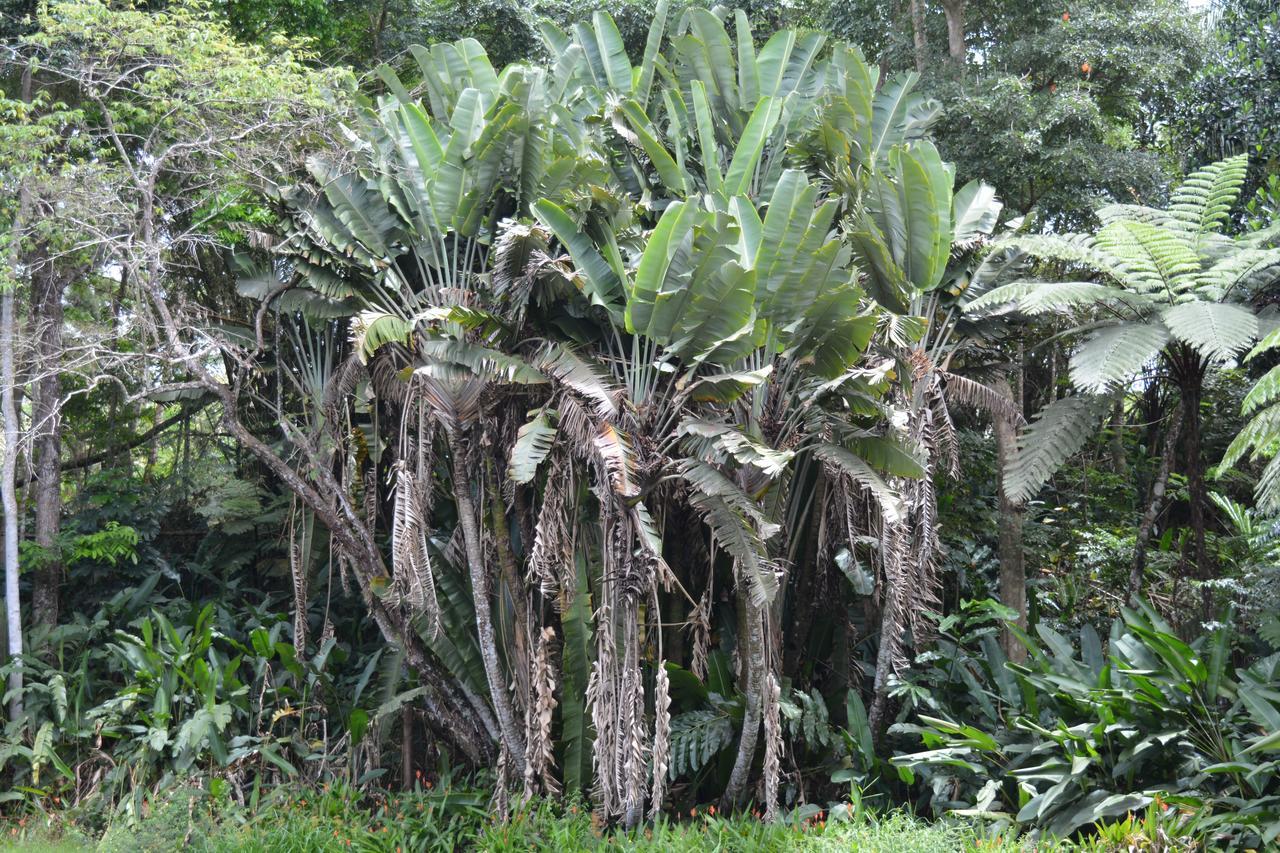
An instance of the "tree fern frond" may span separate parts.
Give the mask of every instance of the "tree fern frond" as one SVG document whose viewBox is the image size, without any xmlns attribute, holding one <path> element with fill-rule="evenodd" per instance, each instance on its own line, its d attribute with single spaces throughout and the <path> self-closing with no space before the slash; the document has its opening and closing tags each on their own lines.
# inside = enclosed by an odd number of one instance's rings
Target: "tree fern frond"
<svg viewBox="0 0 1280 853">
<path fill-rule="evenodd" d="M 1096 214 L 1104 226 L 1120 220 L 1136 221 L 1158 226 L 1166 227 L 1177 222 L 1168 211 L 1132 204 L 1111 204 L 1102 206 L 1096 210 Z"/>
<path fill-rule="evenodd" d="M 1109 302 L 1139 310 L 1147 301 L 1141 296 L 1130 293 L 1119 287 L 1103 283 L 1082 281 L 1052 281 L 1022 280 L 996 287 L 967 304 L 965 310 L 969 313 L 981 313 L 1010 303 L 1023 313 L 1033 315 L 1054 311 L 1069 311 Z"/>
<path fill-rule="evenodd" d="M 1251 310 L 1241 305 L 1197 301 L 1182 303 L 1166 309 L 1162 314 L 1162 319 L 1173 336 L 1196 349 L 1206 360 L 1218 362 L 1233 358 L 1257 339 L 1258 325 L 1256 317 Z"/>
<path fill-rule="evenodd" d="M 1192 246 L 1175 231 L 1146 223 L 1129 220 L 1119 220 L 1101 228 L 1096 238 L 1097 245 L 1112 258 L 1119 262 L 1120 280 L 1132 290 L 1150 294 L 1163 292 L 1173 297 L 1194 287 L 1201 265 L 1199 257 Z"/>
<path fill-rule="evenodd" d="M 1237 248 L 1203 271 L 1200 276 L 1200 289 L 1205 298 L 1219 300 L 1233 291 L 1238 299 L 1248 299 L 1280 280 L 1280 249 L 1241 249 Z"/>
<path fill-rule="evenodd" d="M 1262 408 L 1275 402 L 1280 399 L 1280 364 L 1269 370 L 1263 377 L 1259 379 L 1246 395 L 1242 403 L 1242 414 L 1248 416 Z"/>
<path fill-rule="evenodd" d="M 1160 352 L 1169 340 L 1169 332 L 1161 323 L 1122 323 L 1104 327 L 1096 331 L 1080 344 L 1071 357 L 1070 370 L 1071 379 L 1076 388 L 1095 393 L 1100 392 L 1131 377 Z"/>
<path fill-rule="evenodd" d="M 1198 234 L 1216 230 L 1224 224 L 1246 178 L 1248 166 L 1248 154 L 1241 154 L 1209 165 L 1191 174 L 1172 195 L 1169 213 L 1187 229 Z"/>
<path fill-rule="evenodd" d="M 1034 496 L 1060 466 L 1083 446 L 1095 432 L 1098 421 L 1111 406 L 1113 401 L 1108 396 L 1076 395 L 1059 399 L 1042 409 L 1018 437 L 1018 449 L 1013 460 L 1003 473 L 1003 482 L 1006 495 L 1014 502 L 1023 502 Z"/>
<path fill-rule="evenodd" d="M 1220 466 L 1225 469 L 1233 467 L 1253 448 L 1252 458 L 1257 459 L 1272 455 L 1280 446 L 1280 406 L 1271 406 L 1262 410 L 1243 426 L 1227 448 Z"/>
</svg>

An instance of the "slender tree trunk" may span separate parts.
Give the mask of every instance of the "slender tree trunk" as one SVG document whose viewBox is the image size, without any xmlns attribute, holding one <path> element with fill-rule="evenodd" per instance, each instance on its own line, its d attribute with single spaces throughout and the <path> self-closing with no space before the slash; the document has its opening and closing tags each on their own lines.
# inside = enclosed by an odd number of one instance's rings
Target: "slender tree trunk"
<svg viewBox="0 0 1280 853">
<path fill-rule="evenodd" d="M 1126 600 L 1132 606 L 1141 592 L 1144 580 L 1147 548 L 1163 503 L 1183 421 L 1183 403 L 1180 402 L 1169 420 L 1169 426 L 1164 439 L 1160 465 L 1150 488 L 1150 495 L 1136 532 L 1134 560 L 1130 572 Z"/>
<path fill-rule="evenodd" d="M 3 411 L 4 446 L 0 477 L 4 516 L 5 590 L 8 654 L 12 660 L 23 654 L 23 643 L 19 586 L 18 536 L 18 509 L 16 491 L 16 476 L 19 434 L 18 420 L 14 398 L 16 379 L 14 351 L 15 345 L 15 294 L 11 286 L 0 295 L 0 407 Z M 14 667 L 9 677 L 8 689 L 13 693 L 9 707 L 10 720 L 17 719 L 22 713 L 21 691 L 23 684 L 23 674 L 19 665 Z"/>
<path fill-rule="evenodd" d="M 531 707 L 527 701 L 531 694 L 529 677 L 532 658 L 527 641 L 533 635 L 529 628 L 529 621 L 525 606 L 526 602 L 525 589 L 512 547 L 505 506 L 500 492 L 493 459 L 486 458 L 486 477 L 494 544 L 499 570 L 512 599 L 514 660 L 512 664 L 514 678 L 518 685 L 519 695 L 526 701 L 525 708 Z"/>
<path fill-rule="evenodd" d="M 24 181 L 19 188 L 19 202 L 12 228 L 8 262 L 10 273 L 8 282 L 0 296 L 0 417 L 3 421 L 4 444 L 0 467 L 0 500 L 3 504 L 6 624 L 7 628 L 7 654 L 12 661 L 23 654 L 23 643 L 19 586 L 17 478 L 18 445 L 20 428 L 15 398 L 17 381 L 15 363 L 16 327 L 14 286 L 26 222 L 31 206 L 29 189 Z M 12 694 L 9 708 L 10 720 L 16 720 L 22 713 L 22 698 L 23 674 L 19 665 L 15 665 L 9 677 L 9 690 Z M 22 101 L 31 102 L 32 67 L 29 63 L 23 71 L 21 86 Z"/>
<path fill-rule="evenodd" d="M 917 72 L 924 73 L 927 61 L 927 46 L 923 0 L 909 0 L 909 10 L 912 24 L 914 56 Z"/>
<path fill-rule="evenodd" d="M 765 659 L 763 628 L 764 611 L 752 602 L 745 583 L 739 583 L 738 588 L 739 607 L 747 613 L 745 698 L 746 704 L 742 729 L 736 758 L 722 798 L 722 807 L 726 809 L 735 808 L 741 804 L 754 758 L 762 721 L 762 706 Z"/>
<path fill-rule="evenodd" d="M 450 451 L 452 458 L 454 496 L 469 566 L 480 651 L 484 666 L 500 734 L 517 777 L 523 776 L 524 745 L 520 730 L 517 726 L 505 678 L 500 665 L 491 613 L 489 576 L 484 563 L 480 537 L 480 529 L 470 491 L 470 482 L 464 475 L 466 454 L 458 437 L 450 436 Z"/>
<path fill-rule="evenodd" d="M 1125 425 L 1125 403 L 1123 397 L 1116 402 L 1111 419 L 1108 447 L 1111 458 L 1112 472 L 1123 478 L 1128 475 L 1128 468 L 1123 437 L 1123 432 Z"/>
<path fill-rule="evenodd" d="M 1022 534 L 1023 520 L 1023 508 L 1021 504 L 1010 499 L 1006 491 L 1005 478 L 1017 456 L 1016 422 L 1005 413 L 996 413 L 992 419 L 997 451 L 999 520 L 998 544 L 1000 597 L 1003 604 L 1017 612 L 1016 627 L 1025 632 L 1028 626 L 1025 571 Z M 1019 663 L 1025 659 L 1027 650 L 1006 627 L 1002 632 L 1002 644 L 1006 654 L 1012 662 Z M 1008 381 L 1001 379 L 993 384 L 997 391 L 1012 399 L 1012 394 Z"/>
<path fill-rule="evenodd" d="M 948 46 L 949 60 L 958 76 L 963 72 L 967 53 L 965 38 L 965 27 L 964 18 L 966 7 L 966 0 L 945 0 L 942 4 L 946 18 L 948 33 Z"/>
<path fill-rule="evenodd" d="M 32 417 L 36 464 L 34 541 L 43 551 L 44 559 L 32 576 L 32 624 L 52 627 L 58 623 L 60 591 L 63 567 L 57 541 L 61 518 L 61 385 L 57 367 L 62 349 L 63 308 L 62 301 L 65 279 L 50 268 L 46 260 L 33 277 L 33 322 L 36 339 L 36 363 L 39 373 L 34 386 Z"/>
</svg>

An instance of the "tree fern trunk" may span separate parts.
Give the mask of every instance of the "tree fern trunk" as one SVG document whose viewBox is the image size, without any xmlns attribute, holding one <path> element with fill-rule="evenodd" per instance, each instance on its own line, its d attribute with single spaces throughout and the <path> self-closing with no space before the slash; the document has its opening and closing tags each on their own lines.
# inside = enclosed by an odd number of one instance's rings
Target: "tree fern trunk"
<svg viewBox="0 0 1280 853">
<path fill-rule="evenodd" d="M 1023 506 L 1009 498 L 1005 486 L 1005 473 L 1009 470 L 1017 454 L 1016 424 L 1007 413 L 995 413 L 993 427 L 997 451 L 999 520 L 998 529 L 999 589 L 1001 603 L 1017 612 L 1016 626 L 1025 632 L 1028 623 L 1022 529 L 1023 523 Z M 1025 659 L 1027 651 L 1008 628 L 1003 628 L 1001 640 L 1006 654 L 1012 662 L 1019 663 Z M 1001 379 L 993 385 L 1001 393 L 1012 399 L 1012 392 L 1007 381 Z"/>
<path fill-rule="evenodd" d="M 1132 605 L 1141 591 L 1144 579 L 1147 549 L 1160 510 L 1163 504 L 1178 439 L 1182 426 L 1182 406 L 1180 402 L 1169 422 L 1169 426 L 1164 439 L 1160 465 L 1151 486 L 1150 495 L 1136 532 L 1134 560 L 1130 572 L 1126 600 Z"/>
</svg>

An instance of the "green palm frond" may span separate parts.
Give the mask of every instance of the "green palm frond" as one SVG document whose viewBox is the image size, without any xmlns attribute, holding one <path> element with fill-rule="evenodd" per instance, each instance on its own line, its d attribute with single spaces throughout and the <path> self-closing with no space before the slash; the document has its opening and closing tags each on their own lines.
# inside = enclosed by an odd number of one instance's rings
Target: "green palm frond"
<svg viewBox="0 0 1280 853">
<path fill-rule="evenodd" d="M 886 523 L 896 523 L 905 517 L 905 511 L 901 498 L 896 491 L 887 484 L 866 461 L 847 449 L 838 445 L 828 444 L 820 444 L 813 447 L 814 455 L 835 470 L 849 477 L 867 490 L 877 502 Z"/>
</svg>

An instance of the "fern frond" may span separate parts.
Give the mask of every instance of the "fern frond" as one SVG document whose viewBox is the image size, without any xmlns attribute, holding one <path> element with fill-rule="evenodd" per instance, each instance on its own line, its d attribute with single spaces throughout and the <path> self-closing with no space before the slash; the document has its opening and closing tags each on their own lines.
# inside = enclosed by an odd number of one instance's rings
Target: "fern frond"
<svg viewBox="0 0 1280 853">
<path fill-rule="evenodd" d="M 1056 400 L 1041 410 L 1018 437 L 1018 449 L 1012 461 L 1002 473 L 1005 493 L 1011 501 L 1021 503 L 1033 497 L 1061 465 L 1084 445 L 1094 433 L 1099 420 L 1112 406 L 1111 398 L 1102 396 L 1076 395 Z"/>
<path fill-rule="evenodd" d="M 1248 416 L 1262 408 L 1275 402 L 1280 399 L 1280 364 L 1269 370 L 1249 391 L 1242 402 L 1242 414 Z"/>
<path fill-rule="evenodd" d="M 1000 286 L 975 299 L 966 306 L 966 312 L 978 314 L 1010 303 L 1023 314 L 1034 315 L 1055 311 L 1066 312 L 1099 304 L 1109 303 L 1139 309 L 1148 301 L 1113 285 L 1083 281 L 1051 281 L 1021 280 Z"/>
<path fill-rule="evenodd" d="M 670 724 L 670 754 L 669 777 L 673 780 L 683 775 L 691 775 L 705 767 L 722 750 L 734 743 L 735 737 L 734 728 L 727 714 L 717 710 L 693 710 L 674 716 Z"/>
<path fill-rule="evenodd" d="M 1146 223 L 1129 220 L 1120 220 L 1103 227 L 1096 237 L 1096 245 L 1119 263 L 1120 279 L 1127 287 L 1137 292 L 1151 294 L 1163 293 L 1172 297 L 1195 287 L 1201 267 L 1200 259 L 1194 249 L 1178 232 Z"/>
<path fill-rule="evenodd" d="M 1093 393 L 1100 392 L 1131 377 L 1160 352 L 1169 340 L 1169 331 L 1161 323 L 1120 323 L 1097 330 L 1081 343 L 1071 357 L 1070 372 L 1072 382 L 1077 388 Z"/>
<path fill-rule="evenodd" d="M 1262 410 L 1243 426 L 1229 445 L 1220 464 L 1223 469 L 1232 468 L 1252 447 L 1254 460 L 1272 455 L 1280 446 L 1280 406 L 1272 406 Z"/>
<path fill-rule="evenodd" d="M 1204 358 L 1213 362 L 1222 362 L 1234 357 L 1255 341 L 1258 335 L 1258 320 L 1252 311 L 1242 305 L 1196 301 L 1182 303 L 1166 309 L 1162 314 L 1163 321 L 1175 338 L 1193 347 Z"/>
<path fill-rule="evenodd" d="M 1169 213 L 1188 230 L 1198 234 L 1218 230 L 1227 220 L 1229 213 L 1237 198 L 1246 178 L 1248 166 L 1248 154 L 1241 154 L 1209 165 L 1191 174 L 1172 195 Z"/>
</svg>

